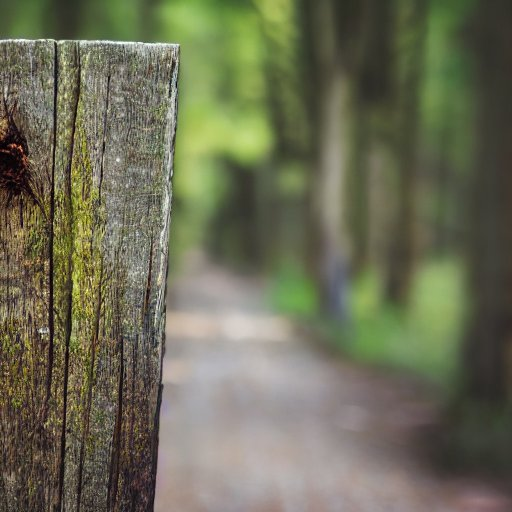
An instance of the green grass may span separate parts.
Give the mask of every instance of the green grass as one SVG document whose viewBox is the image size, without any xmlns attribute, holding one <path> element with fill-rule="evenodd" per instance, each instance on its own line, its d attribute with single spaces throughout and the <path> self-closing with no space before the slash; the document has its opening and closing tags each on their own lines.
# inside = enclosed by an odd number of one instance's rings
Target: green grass
<svg viewBox="0 0 512 512">
<path fill-rule="evenodd" d="M 461 268 L 453 261 L 434 261 L 426 264 L 418 271 L 412 293 L 410 306 L 407 311 L 400 311 L 386 304 L 382 304 L 379 281 L 375 274 L 370 273 L 362 277 L 354 286 L 351 297 L 352 303 L 353 325 L 348 335 L 337 337 L 337 343 L 350 354 L 357 359 L 387 366 L 407 369 L 443 386 L 451 386 L 456 378 L 459 354 L 460 327 L 464 308 Z"/>
<path fill-rule="evenodd" d="M 274 309 L 282 313 L 293 316 L 304 317 L 311 319 L 313 318 L 317 309 L 317 296 L 313 284 L 296 264 L 289 264 L 280 268 L 273 278 L 268 293 L 268 301 Z"/>
<path fill-rule="evenodd" d="M 411 304 L 407 311 L 401 311 L 381 301 L 381 283 L 376 272 L 369 272 L 362 276 L 353 284 L 350 295 L 350 311 L 352 319 L 348 328 L 342 330 L 337 326 L 319 322 L 321 331 L 337 349 L 359 361 L 389 368 L 406 370 L 425 378 L 448 391 L 457 381 L 459 353 L 460 327 L 464 311 L 464 301 L 461 266 L 454 260 L 430 261 L 419 267 L 412 293 Z M 314 319 L 317 302 L 312 284 L 296 269 L 288 269 L 277 276 L 271 288 L 271 302 L 280 311 L 297 316 L 306 321 Z"/>
</svg>

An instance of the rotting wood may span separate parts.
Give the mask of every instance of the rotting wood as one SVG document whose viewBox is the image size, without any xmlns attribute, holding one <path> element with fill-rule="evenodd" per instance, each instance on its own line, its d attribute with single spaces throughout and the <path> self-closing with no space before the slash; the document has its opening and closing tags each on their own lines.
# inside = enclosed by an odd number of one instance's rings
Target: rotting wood
<svg viewBox="0 0 512 512">
<path fill-rule="evenodd" d="M 0 110 L 0 512 L 145 511 L 153 509 L 165 317 L 165 295 L 172 170 L 176 121 L 178 46 L 158 44 L 39 40 L 35 41 L 0 41 L 0 91 L 3 101 Z"/>
</svg>

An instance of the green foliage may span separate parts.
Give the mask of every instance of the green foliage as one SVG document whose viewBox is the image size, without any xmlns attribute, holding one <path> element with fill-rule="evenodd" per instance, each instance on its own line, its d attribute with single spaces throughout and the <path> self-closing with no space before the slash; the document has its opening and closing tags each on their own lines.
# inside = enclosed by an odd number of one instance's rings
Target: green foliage
<svg viewBox="0 0 512 512">
<path fill-rule="evenodd" d="M 178 0 L 171 2 L 162 2 L 158 5 L 159 35 L 160 40 L 172 40 L 181 44 L 180 91 L 179 118 L 175 167 L 179 170 L 174 177 L 175 211 L 180 220 L 173 225 L 173 255 L 185 248 L 204 242 L 207 232 L 207 226 L 224 199 L 227 187 L 224 163 L 227 159 L 248 166 L 255 166 L 266 158 L 272 143 L 272 136 L 263 103 L 265 96 L 265 81 L 262 69 L 263 51 L 257 13 L 249 2 L 206 2 L 199 0 Z"/>
<path fill-rule="evenodd" d="M 314 322 L 321 335 L 338 350 L 360 361 L 390 368 L 406 370 L 422 376 L 440 387 L 448 394 L 457 383 L 459 352 L 459 331 L 465 308 L 460 265 L 455 260 L 427 261 L 419 270 L 413 292 L 411 306 L 407 312 L 382 303 L 381 283 L 376 272 L 367 272 L 356 281 L 350 294 L 351 324 L 344 328 L 317 318 Z M 269 292 L 270 303 L 282 312 L 298 316 L 302 320 L 315 318 L 317 307 L 316 295 L 313 285 L 295 265 L 282 268 L 273 280 Z"/>
<path fill-rule="evenodd" d="M 270 304 L 276 309 L 284 313 L 299 317 L 302 319 L 307 318 L 312 319 L 318 308 L 318 299 L 314 285 L 297 264 L 292 263 L 281 267 L 272 280 L 268 292 L 268 299 Z"/>
<path fill-rule="evenodd" d="M 7 19 L 8 23 L 1 23 L 3 30 L 3 37 L 32 38 L 39 38 L 48 37 L 48 28 L 45 24 L 46 19 L 45 14 L 48 5 L 46 1 L 34 0 L 20 0 L 16 2 L 11 2 L 7 0 L 0 0 L 0 7 L 7 12 Z"/>
<path fill-rule="evenodd" d="M 342 338 L 338 340 L 341 347 L 357 359 L 396 368 L 403 368 L 424 376 L 436 383 L 448 388 L 456 379 L 459 347 L 459 329 L 464 307 L 464 298 L 462 293 L 460 265 L 453 261 L 431 261 L 419 269 L 412 295 L 412 302 L 408 311 L 400 311 L 380 302 L 380 289 L 379 282 L 375 274 L 369 273 L 363 276 L 356 284 L 352 293 L 353 331 L 347 339 Z"/>
</svg>

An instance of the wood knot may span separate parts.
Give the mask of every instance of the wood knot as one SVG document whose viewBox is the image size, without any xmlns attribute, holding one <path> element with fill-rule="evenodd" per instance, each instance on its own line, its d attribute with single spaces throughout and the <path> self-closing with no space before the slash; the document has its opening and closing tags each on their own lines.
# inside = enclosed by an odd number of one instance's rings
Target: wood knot
<svg viewBox="0 0 512 512">
<path fill-rule="evenodd" d="M 29 152 L 26 139 L 17 126 L 14 119 L 14 113 L 16 109 L 16 103 L 9 109 L 4 98 L 4 112 L 3 116 L 0 120 L 0 192 L 3 196 L 5 206 L 10 206 L 16 198 L 20 198 L 25 195 L 32 199 L 34 202 L 38 203 L 33 191 L 32 178 L 28 156 Z"/>
</svg>

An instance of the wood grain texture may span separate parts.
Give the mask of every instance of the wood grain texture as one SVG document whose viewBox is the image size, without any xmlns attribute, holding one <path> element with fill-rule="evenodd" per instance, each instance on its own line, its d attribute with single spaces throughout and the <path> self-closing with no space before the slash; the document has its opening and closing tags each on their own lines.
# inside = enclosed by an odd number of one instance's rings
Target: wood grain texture
<svg viewBox="0 0 512 512">
<path fill-rule="evenodd" d="M 16 169 L 2 181 L 1 176 L 22 144 L 8 146 L 9 150 L 0 150 L 0 187 L 11 184 L 15 192 L 8 202 L 6 192 L 0 194 L 0 512 L 37 511 L 147 511 L 153 508 L 165 319 L 165 294 L 172 169 L 176 123 L 178 47 L 174 45 L 40 40 L 42 41 L 0 41 L 0 91 L 4 98 L 0 124 L 0 145 L 10 118 L 27 142 L 31 194 L 18 189 Z"/>
</svg>

